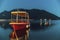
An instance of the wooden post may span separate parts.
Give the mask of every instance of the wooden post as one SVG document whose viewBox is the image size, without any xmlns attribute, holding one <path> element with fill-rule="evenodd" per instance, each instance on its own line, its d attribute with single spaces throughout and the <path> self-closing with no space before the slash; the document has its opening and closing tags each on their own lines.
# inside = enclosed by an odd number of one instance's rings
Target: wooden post
<svg viewBox="0 0 60 40">
<path fill-rule="evenodd" d="M 18 14 L 17 12 L 16 21 L 18 24 Z"/>
</svg>

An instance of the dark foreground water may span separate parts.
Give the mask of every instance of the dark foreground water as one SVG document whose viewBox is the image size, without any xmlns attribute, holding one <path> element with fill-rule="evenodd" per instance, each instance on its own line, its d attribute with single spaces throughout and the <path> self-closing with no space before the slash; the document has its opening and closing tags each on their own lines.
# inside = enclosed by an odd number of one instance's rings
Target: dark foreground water
<svg viewBox="0 0 60 40">
<path fill-rule="evenodd" d="M 30 33 L 29 40 L 60 40 L 60 20 L 56 20 L 55 22 L 54 20 L 54 25 L 48 27 L 48 28 L 36 30 L 38 29 L 35 30 L 36 29 L 31 30 L 33 29 L 30 29 Z M 9 40 L 9 34 L 13 31 L 10 29 L 4 29 L 0 27 L 0 40 Z M 37 27 L 36 25 L 35 27 Z"/>
</svg>

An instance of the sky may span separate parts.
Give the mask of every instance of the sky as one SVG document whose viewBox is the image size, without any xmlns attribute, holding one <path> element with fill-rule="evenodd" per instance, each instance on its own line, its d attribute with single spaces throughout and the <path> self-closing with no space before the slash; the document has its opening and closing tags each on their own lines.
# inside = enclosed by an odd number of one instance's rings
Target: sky
<svg viewBox="0 0 60 40">
<path fill-rule="evenodd" d="M 5 11 L 5 10 L 9 11 L 13 9 L 23 8 L 26 9 L 31 9 L 35 8 L 38 9 L 45 10 L 60 17 L 60 0 L 0 0 L 0 12 Z"/>
</svg>

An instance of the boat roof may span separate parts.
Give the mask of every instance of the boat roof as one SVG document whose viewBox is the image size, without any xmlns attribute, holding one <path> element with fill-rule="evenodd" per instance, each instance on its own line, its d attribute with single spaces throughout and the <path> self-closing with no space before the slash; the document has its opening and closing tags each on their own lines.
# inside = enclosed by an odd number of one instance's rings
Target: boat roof
<svg viewBox="0 0 60 40">
<path fill-rule="evenodd" d="M 26 16 L 28 13 L 25 11 L 14 11 L 10 13 L 13 15 L 17 15 L 18 13 L 18 16 Z"/>
</svg>

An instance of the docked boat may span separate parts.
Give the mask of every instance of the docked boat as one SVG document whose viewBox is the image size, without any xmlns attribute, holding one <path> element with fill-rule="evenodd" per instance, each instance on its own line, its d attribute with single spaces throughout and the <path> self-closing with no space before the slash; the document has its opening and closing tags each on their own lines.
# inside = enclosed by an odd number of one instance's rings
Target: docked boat
<svg viewBox="0 0 60 40">
<path fill-rule="evenodd" d="M 53 20 L 49 19 L 49 25 L 52 25 L 52 21 Z"/>
<path fill-rule="evenodd" d="M 42 25 L 42 21 L 44 20 L 40 19 L 40 27 Z"/>
<path fill-rule="evenodd" d="M 23 11 L 14 11 L 12 12 L 11 13 L 11 22 L 9 23 L 13 29 L 13 31 L 10 35 L 10 40 L 28 40 L 28 35 L 29 33 L 28 34 L 29 30 L 28 29 L 28 33 L 26 29 L 30 27 L 29 16 L 29 14 L 27 12 Z"/>
<path fill-rule="evenodd" d="M 47 19 L 44 19 L 44 25 L 46 26 L 50 25 L 49 24 Z"/>
</svg>

